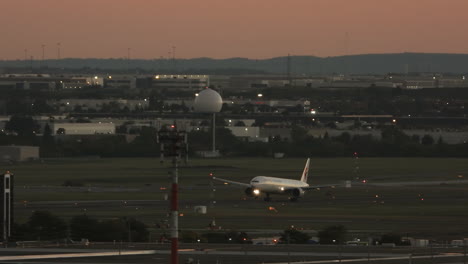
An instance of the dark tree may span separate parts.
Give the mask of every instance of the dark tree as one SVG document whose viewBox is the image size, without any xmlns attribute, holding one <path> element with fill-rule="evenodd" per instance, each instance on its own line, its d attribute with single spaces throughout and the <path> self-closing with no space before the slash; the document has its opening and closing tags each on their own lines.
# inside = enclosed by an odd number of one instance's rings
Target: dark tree
<svg viewBox="0 0 468 264">
<path fill-rule="evenodd" d="M 81 215 L 73 217 L 70 221 L 70 231 L 71 239 L 75 240 L 79 240 L 83 238 L 91 239 L 92 240 L 96 239 L 97 230 L 98 226 L 98 221 L 94 219 L 90 218 L 86 215 Z"/>
<path fill-rule="evenodd" d="M 51 129 L 48 123 L 44 126 L 44 129 L 42 139 L 43 139 L 43 143 L 48 145 L 49 144 L 53 144 L 53 140 L 52 133 Z"/>
<path fill-rule="evenodd" d="M 306 134 L 308 133 L 307 129 L 304 128 L 299 126 L 293 126 L 291 130 L 291 137 L 294 142 L 301 142 L 306 139 L 308 135 Z"/>
<path fill-rule="evenodd" d="M 281 235 L 280 240 L 282 243 L 293 244 L 304 244 L 308 242 L 311 237 L 311 236 L 294 228 L 292 228 L 284 231 Z"/>
<path fill-rule="evenodd" d="M 29 219 L 27 223 L 28 234 L 25 235 L 30 239 L 36 240 L 42 240 L 61 239 L 67 237 L 67 224 L 61 219 L 51 213 L 47 211 L 35 211 Z"/>
<path fill-rule="evenodd" d="M 396 234 L 392 233 L 386 233 L 388 234 L 384 234 L 381 236 L 380 243 L 394 243 L 395 245 L 399 245 L 403 242 L 402 241 L 401 235 Z"/>
<path fill-rule="evenodd" d="M 124 125 L 119 125 L 121 126 L 117 126 L 116 129 L 116 133 L 119 134 L 126 134 L 127 132 L 127 127 Z"/>
<path fill-rule="evenodd" d="M 334 226 L 329 226 L 327 227 L 323 230 L 318 233 L 320 244 L 340 244 L 344 242 L 346 237 L 347 231 L 345 227 L 341 225 L 332 225 Z"/>
<path fill-rule="evenodd" d="M 40 145 L 40 156 L 43 157 L 50 157 L 55 155 L 56 153 L 56 149 L 54 139 L 51 129 L 48 123 L 44 126 L 44 129 L 42 139 Z"/>
<path fill-rule="evenodd" d="M 234 125 L 235 126 L 241 126 L 241 127 L 245 126 L 245 123 L 241 120 L 237 121 Z"/>
<path fill-rule="evenodd" d="M 193 243 L 197 242 L 198 239 L 200 239 L 200 235 L 197 233 L 193 231 L 184 231 L 182 232 L 181 233 L 181 241 L 184 243 Z"/>
<path fill-rule="evenodd" d="M 58 128 L 56 132 L 56 134 L 66 134 L 66 130 L 63 128 Z"/>
<path fill-rule="evenodd" d="M 337 141 L 345 144 L 349 144 L 351 142 L 351 138 L 352 138 L 350 134 L 351 133 L 345 132 L 344 132 L 339 135 L 339 136 L 333 138 Z"/>
<path fill-rule="evenodd" d="M 35 102 L 31 104 L 31 107 L 32 113 L 50 113 L 54 111 L 53 107 L 50 106 L 47 101 L 47 98 L 38 98 L 33 101 Z"/>
<path fill-rule="evenodd" d="M 33 135 L 38 132 L 39 128 L 38 124 L 36 122 L 31 116 L 19 115 L 13 115 L 7 123 L 6 122 L 5 129 L 7 130 L 15 132 L 20 136 L 29 136 Z"/>
<path fill-rule="evenodd" d="M 126 218 L 128 219 L 124 219 L 128 228 L 126 230 L 126 235 L 130 241 L 128 242 L 146 242 L 148 241 L 149 231 L 147 230 L 147 226 L 144 223 L 133 218 Z"/>
<path fill-rule="evenodd" d="M 411 136 L 411 140 L 416 143 L 420 143 L 420 136 L 416 134 L 415 134 Z"/>
<path fill-rule="evenodd" d="M 404 134 L 400 129 L 394 126 L 390 126 L 382 129 L 382 133 L 381 134 L 383 143 L 384 142 L 386 142 L 392 144 L 405 144 L 412 140 L 411 139 L 408 135 Z"/>
<path fill-rule="evenodd" d="M 219 238 L 218 242 L 225 243 L 234 243 L 247 244 L 252 243 L 251 239 L 248 234 L 244 232 L 234 231 L 229 231 L 231 232 L 224 233 L 220 233 L 221 237 L 216 236 L 214 236 Z M 204 236 L 206 235 L 205 233 Z"/>
<path fill-rule="evenodd" d="M 439 145 L 445 144 L 444 143 L 442 136 L 439 136 L 437 143 Z"/>
<path fill-rule="evenodd" d="M 126 236 L 127 228 L 128 228 L 125 222 L 120 219 L 112 219 L 108 220 L 105 220 L 98 223 L 96 231 L 94 234 L 94 237 L 90 237 L 91 240 L 98 241 L 128 241 L 128 236 Z"/>
<path fill-rule="evenodd" d="M 427 134 L 425 134 L 422 138 L 421 140 L 421 144 L 426 145 L 431 145 L 435 142 L 434 141 L 433 137 Z"/>
</svg>

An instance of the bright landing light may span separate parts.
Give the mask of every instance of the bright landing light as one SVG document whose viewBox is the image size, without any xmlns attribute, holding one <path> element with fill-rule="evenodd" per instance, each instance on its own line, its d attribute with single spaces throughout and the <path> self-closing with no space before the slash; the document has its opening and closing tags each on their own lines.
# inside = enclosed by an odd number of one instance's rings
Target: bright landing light
<svg viewBox="0 0 468 264">
<path fill-rule="evenodd" d="M 260 193 L 261 192 L 257 189 L 253 190 L 253 192 L 255 195 L 259 195 Z"/>
</svg>

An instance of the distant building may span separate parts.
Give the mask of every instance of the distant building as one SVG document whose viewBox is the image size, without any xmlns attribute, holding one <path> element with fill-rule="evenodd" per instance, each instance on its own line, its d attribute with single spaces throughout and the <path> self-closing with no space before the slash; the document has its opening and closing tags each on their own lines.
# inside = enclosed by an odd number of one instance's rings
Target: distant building
<svg viewBox="0 0 468 264">
<path fill-rule="evenodd" d="M 195 91 L 199 91 L 204 88 L 210 85 L 209 75 L 155 75 L 151 83 L 151 89 L 161 89 L 176 90 Z"/>
<path fill-rule="evenodd" d="M 266 138 L 260 137 L 260 128 L 258 127 L 237 126 L 236 126 L 229 126 L 224 128 L 229 129 L 234 136 L 237 137 L 245 139 L 247 141 L 260 141 L 267 142 L 268 138 Z"/>
<path fill-rule="evenodd" d="M 149 105 L 149 100 L 145 99 L 141 100 L 119 99 L 60 99 L 58 102 L 62 111 L 76 111 L 77 108 L 83 111 L 93 110 L 97 111 L 101 111 L 107 107 L 116 110 L 123 110 L 124 108 L 128 108 L 128 110 L 143 109 L 147 109 Z"/>
<path fill-rule="evenodd" d="M 291 128 L 289 127 L 264 127 L 260 128 L 260 133 L 259 137 L 262 138 L 270 139 L 287 140 L 291 140 Z"/>
<path fill-rule="evenodd" d="M 48 75 L 30 74 L 9 74 L 5 75 L 0 75 L 0 90 L 41 90 L 45 91 L 54 90 L 57 88 L 57 80 L 52 78 Z"/>
<path fill-rule="evenodd" d="M 85 77 L 63 76 L 52 76 L 48 74 L 5 74 L 0 76 L 0 90 L 18 90 L 16 89 L 24 90 L 51 91 L 65 89 L 80 89 L 86 86 L 94 85 L 98 85 L 102 86 L 103 82 L 103 79 L 96 76 L 92 77 Z"/>
<path fill-rule="evenodd" d="M 100 123 L 55 123 L 50 124 L 53 135 L 59 135 L 63 134 L 68 135 L 84 135 L 107 134 L 115 134 L 116 129 L 116 125 L 112 122 L 108 123 L 98 122 Z"/>
<path fill-rule="evenodd" d="M 137 78 L 132 76 L 121 76 L 117 75 L 111 76 L 109 75 L 108 77 L 104 79 L 104 87 L 107 88 L 115 88 L 120 89 L 124 88 L 135 89 L 137 88 Z"/>
<path fill-rule="evenodd" d="M 33 146 L 0 146 L 0 160 L 5 161 L 21 161 L 34 160 L 39 159 L 39 147 Z"/>
</svg>

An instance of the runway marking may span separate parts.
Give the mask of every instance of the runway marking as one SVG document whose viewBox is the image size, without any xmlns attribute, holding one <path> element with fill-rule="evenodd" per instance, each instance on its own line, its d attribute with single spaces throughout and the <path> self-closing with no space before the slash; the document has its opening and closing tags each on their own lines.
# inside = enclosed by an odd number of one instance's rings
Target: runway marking
<svg viewBox="0 0 468 264">
<path fill-rule="evenodd" d="M 118 251 L 86 253 L 71 253 L 53 254 L 31 255 L 0 256 L 0 261 L 24 260 L 45 259 L 73 258 L 94 257 L 101 257 L 131 255 L 170 254 L 170 250 L 136 250 L 132 251 Z M 455 253 L 448 255 L 426 255 L 422 256 L 402 255 L 391 257 L 386 256 L 369 258 L 324 260 L 293 262 L 277 262 L 265 263 L 268 264 L 318 264 L 346 262 L 380 261 L 395 260 L 423 259 L 436 258 L 461 257 L 464 255 L 460 253 Z M 208 250 L 200 251 L 192 249 L 179 250 L 180 255 L 239 255 L 262 256 L 268 255 L 283 256 L 289 255 L 292 256 L 313 256 L 324 255 L 326 254 L 321 254 L 306 252 L 277 252 L 255 251 L 224 251 Z M 354 254 L 346 254 L 350 256 Z"/>
<path fill-rule="evenodd" d="M 155 250 L 141 250 L 137 251 L 116 251 L 108 252 L 86 253 L 76 253 L 54 254 L 37 255 L 5 256 L 0 256 L 0 261 L 15 260 L 21 260 L 44 259 L 68 258 L 87 257 L 98 257 L 109 256 L 132 255 L 139 255 L 154 254 L 158 252 Z"/>
<path fill-rule="evenodd" d="M 263 263 L 266 264 L 308 264 L 329 263 L 354 262 L 373 261 L 377 261 L 398 260 L 419 259 L 436 258 L 458 257 L 463 256 L 463 254 L 459 253 L 454 253 L 450 255 L 435 255 L 413 256 L 409 255 L 402 257 L 391 257 L 375 258 L 371 258 L 349 259 L 345 259 L 325 260 L 311 261 L 289 262 L 279 262 Z"/>
</svg>

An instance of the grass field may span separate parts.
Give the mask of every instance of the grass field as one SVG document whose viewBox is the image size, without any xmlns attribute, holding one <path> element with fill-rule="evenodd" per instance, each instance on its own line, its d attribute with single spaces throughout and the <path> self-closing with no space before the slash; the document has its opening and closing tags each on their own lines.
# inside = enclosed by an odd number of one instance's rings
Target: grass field
<svg viewBox="0 0 468 264">
<path fill-rule="evenodd" d="M 169 161 L 161 165 L 159 159 L 139 158 L 133 159 L 80 159 L 46 160 L 41 163 L 24 163 L 13 165 L 5 165 L 3 170 L 10 170 L 16 174 L 16 185 L 60 185 L 66 180 L 70 180 L 80 182 L 86 185 L 127 186 L 137 186 L 148 183 L 167 183 L 168 170 L 172 169 Z M 312 159 L 310 171 L 310 181 L 320 183 L 329 181 L 352 180 L 356 176 L 377 181 L 397 181 L 455 179 L 459 175 L 468 175 L 468 159 L 432 158 L 364 158 L 360 159 L 342 158 L 334 158 L 332 159 Z M 181 183 L 193 184 L 195 182 L 203 183 L 202 179 L 212 171 L 216 176 L 247 180 L 256 175 L 267 175 L 284 177 L 299 178 L 306 159 L 278 159 L 256 158 L 245 158 L 243 159 L 202 159 L 190 160 L 187 165 L 180 164 L 180 179 Z"/>
<path fill-rule="evenodd" d="M 266 203 L 261 200 L 246 199 L 242 189 L 215 183 L 216 191 L 212 190 L 209 173 L 213 172 L 215 176 L 245 182 L 257 175 L 266 175 L 298 179 L 305 163 L 305 159 L 240 158 L 236 159 L 196 159 L 180 166 L 179 177 L 181 191 L 180 212 L 184 214 L 180 219 L 180 228 L 185 229 L 204 229 L 214 217 L 218 225 L 232 229 L 284 229 L 291 225 L 305 229 L 318 230 L 330 224 L 344 224 L 348 229 L 371 233 L 396 232 L 412 234 L 461 237 L 468 236 L 468 185 L 458 184 L 429 186 L 379 187 L 362 186 L 350 188 L 325 189 L 307 192 L 304 198 L 297 203 L 289 203 L 285 197 L 276 196 L 274 201 Z M 16 217 L 19 222 L 24 222 L 33 210 L 48 210 L 64 218 L 84 213 L 99 218 L 110 218 L 122 216 L 134 216 L 152 226 L 167 219 L 168 203 L 164 197 L 170 184 L 169 171 L 172 171 L 170 161 L 160 165 L 159 159 L 79 159 L 45 160 L 40 163 L 23 163 L 2 167 L 15 173 L 16 198 Z M 361 159 L 337 158 L 333 159 L 312 159 L 309 176 L 309 184 L 337 183 L 346 180 L 365 179 L 372 183 L 416 181 L 434 181 L 468 179 L 468 163 L 466 159 L 384 158 L 365 158 Z M 204 215 L 195 214 L 192 207 L 196 205 L 208 205 L 208 213 Z M 83 187 L 60 187 L 66 181 L 81 183 Z M 85 203 L 85 201 L 103 200 L 98 203 Z M 141 203 L 135 200 L 157 200 Z M 111 203 L 107 200 L 122 201 Z"/>
</svg>

